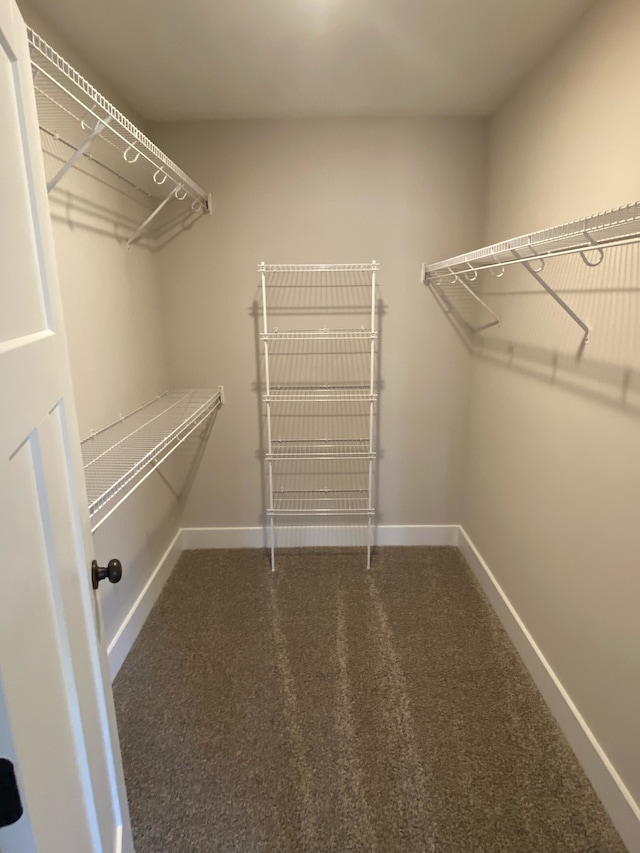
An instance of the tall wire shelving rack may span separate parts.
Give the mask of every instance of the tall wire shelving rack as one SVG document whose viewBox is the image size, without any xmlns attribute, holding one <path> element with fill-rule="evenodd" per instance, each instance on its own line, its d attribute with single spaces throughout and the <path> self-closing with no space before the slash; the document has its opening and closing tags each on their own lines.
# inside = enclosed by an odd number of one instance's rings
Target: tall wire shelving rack
<svg viewBox="0 0 640 853">
<path fill-rule="evenodd" d="M 376 274 L 380 267 L 375 261 L 363 264 L 280 265 L 259 264 L 262 305 L 263 402 L 266 426 L 266 463 L 271 566 L 275 571 L 276 521 L 281 518 L 360 518 L 366 527 L 366 566 L 370 568 L 375 525 L 374 484 L 376 453 L 375 423 L 377 396 L 376 364 L 378 331 L 376 325 Z M 273 328 L 272 316 L 282 314 L 289 318 L 313 317 L 323 313 L 334 321 L 331 327 L 311 328 Z M 336 318 L 360 312 L 367 322 L 359 328 L 341 327 Z M 286 410 L 290 427 L 282 437 L 273 426 Z M 275 307 L 270 296 L 274 293 L 284 296 Z M 355 304 L 349 302 L 348 293 L 361 293 Z M 331 293 L 329 301 L 309 296 Z M 274 381 L 274 361 L 282 381 Z"/>
</svg>

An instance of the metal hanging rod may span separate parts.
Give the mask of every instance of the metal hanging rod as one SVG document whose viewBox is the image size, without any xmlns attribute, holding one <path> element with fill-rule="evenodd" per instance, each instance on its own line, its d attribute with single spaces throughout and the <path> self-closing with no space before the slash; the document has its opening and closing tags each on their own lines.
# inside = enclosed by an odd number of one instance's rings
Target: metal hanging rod
<svg viewBox="0 0 640 853">
<path fill-rule="evenodd" d="M 43 39 L 27 26 L 40 126 L 51 136 L 63 138 L 69 146 L 72 138 L 74 151 L 59 171 L 49 182 L 50 191 L 81 156 L 86 156 L 117 173 L 130 174 L 135 164 L 146 165 L 146 182 L 151 192 L 142 191 L 148 195 L 168 199 L 189 200 L 194 213 L 211 213 L 211 197 L 203 190 L 128 119 L 86 80 Z M 90 157 L 89 149 L 98 139 L 108 142 L 114 151 L 107 159 Z M 139 229 L 131 237 L 129 245 L 139 237 Z M 154 217 L 165 204 L 160 204 L 153 213 Z M 153 216 L 145 221 L 143 228 L 152 220 Z"/>
<path fill-rule="evenodd" d="M 264 273 L 275 272 L 285 273 L 306 272 L 353 272 L 357 271 L 370 272 L 379 270 L 379 264 L 375 262 L 364 264 L 334 264 L 302 265 L 269 265 L 262 263 L 258 265 L 258 272 Z"/>
<path fill-rule="evenodd" d="M 545 260 L 552 257 L 579 253 L 587 266 L 596 266 L 603 260 L 603 249 L 640 242 L 640 201 L 626 206 L 610 210 L 562 225 L 538 231 L 495 244 L 436 263 L 423 265 L 423 282 L 427 283 L 435 277 L 451 278 L 457 274 L 472 276 L 480 270 L 500 269 L 511 264 Z"/>
</svg>

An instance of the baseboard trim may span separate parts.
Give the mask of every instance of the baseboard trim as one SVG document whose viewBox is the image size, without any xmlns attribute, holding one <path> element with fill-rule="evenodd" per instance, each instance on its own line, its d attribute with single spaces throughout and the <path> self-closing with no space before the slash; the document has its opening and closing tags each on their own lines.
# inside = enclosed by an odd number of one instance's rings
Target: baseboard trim
<svg viewBox="0 0 640 853">
<path fill-rule="evenodd" d="M 184 528 L 182 542 L 185 550 L 201 549 L 240 548 L 254 548 L 269 547 L 269 531 L 263 527 L 233 527 L 209 528 Z M 457 545 L 459 537 L 459 525 L 377 525 L 375 531 L 375 544 L 381 546 L 422 545 Z M 302 544 L 316 546 L 342 546 L 354 544 L 354 535 L 363 530 L 362 526 L 319 525 L 290 527 L 278 525 L 277 535 L 281 541 L 278 547 L 290 547 Z"/>
<path fill-rule="evenodd" d="M 267 546 L 267 534 L 264 527 L 209 527 L 199 528 L 182 528 L 182 545 L 185 550 L 214 549 L 259 548 Z"/>
<path fill-rule="evenodd" d="M 630 853 L 640 853 L 640 809 L 591 730 L 504 591 L 464 529 L 460 525 L 458 546 L 519 653 L 523 661 L 577 757 Z"/>
<path fill-rule="evenodd" d="M 178 531 L 123 621 L 107 649 L 109 665 L 112 680 L 114 679 L 132 647 L 141 629 L 183 550 L 182 537 L 182 529 Z"/>
</svg>

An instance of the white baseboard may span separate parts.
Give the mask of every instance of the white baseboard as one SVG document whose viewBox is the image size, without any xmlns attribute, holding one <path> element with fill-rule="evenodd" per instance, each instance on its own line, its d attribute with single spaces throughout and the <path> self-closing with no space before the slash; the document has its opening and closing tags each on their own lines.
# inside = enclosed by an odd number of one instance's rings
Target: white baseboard
<svg viewBox="0 0 640 853">
<path fill-rule="evenodd" d="M 458 546 L 515 646 L 532 677 L 605 807 L 630 853 L 640 853 L 640 809 L 586 722 L 505 593 L 463 528 L 460 525 Z"/>
<path fill-rule="evenodd" d="M 114 679 L 132 647 L 141 629 L 183 550 L 182 539 L 182 531 L 178 530 L 174 538 L 123 621 L 107 649 L 111 678 Z"/>
<path fill-rule="evenodd" d="M 217 528 L 208 527 L 204 528 L 182 528 L 182 545 L 184 550 L 239 548 L 256 548 L 267 547 L 267 533 L 264 527 L 223 527 Z"/>
<path fill-rule="evenodd" d="M 342 525 L 284 526 L 278 525 L 276 532 L 278 547 L 315 546 L 344 546 L 365 544 L 366 527 L 359 525 Z M 268 527 L 230 527 L 226 528 L 183 528 L 183 549 L 259 548 L 270 546 Z M 377 525 L 375 532 L 375 544 L 382 546 L 421 545 L 458 545 L 459 525 Z"/>
</svg>

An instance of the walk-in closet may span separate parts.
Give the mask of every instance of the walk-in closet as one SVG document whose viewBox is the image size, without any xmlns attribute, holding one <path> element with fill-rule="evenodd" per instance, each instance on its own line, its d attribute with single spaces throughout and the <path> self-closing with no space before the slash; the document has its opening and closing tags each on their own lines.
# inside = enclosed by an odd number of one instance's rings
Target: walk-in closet
<svg viewBox="0 0 640 853">
<path fill-rule="evenodd" d="M 640 6 L 635 0 L 396 0 L 290 0 L 228 4 L 0 0 L 0 243 L 5 271 L 0 322 L 0 644 L 0 852 L 5 853 L 330 853 L 595 853 L 640 853 L 640 582 L 636 533 L 640 516 L 640 174 L 637 155 Z"/>
</svg>

